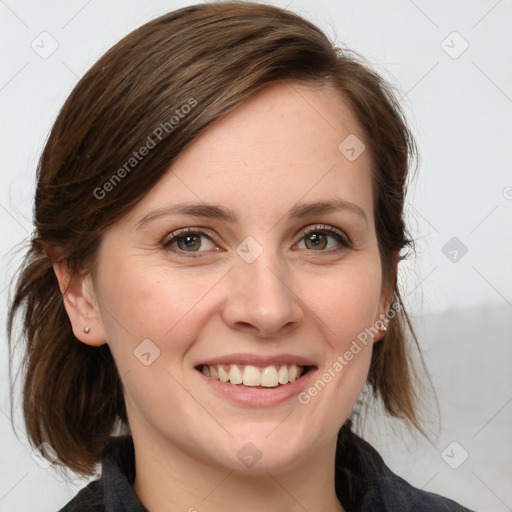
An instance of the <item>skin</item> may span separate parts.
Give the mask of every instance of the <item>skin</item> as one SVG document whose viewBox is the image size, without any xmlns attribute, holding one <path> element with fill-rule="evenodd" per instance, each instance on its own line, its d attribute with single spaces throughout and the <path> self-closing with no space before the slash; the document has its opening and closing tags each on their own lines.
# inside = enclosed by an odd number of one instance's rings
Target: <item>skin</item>
<svg viewBox="0 0 512 512">
<path fill-rule="evenodd" d="M 121 376 L 136 455 L 135 493 L 149 510 L 242 510 L 295 511 L 343 510 L 334 492 L 334 455 L 338 431 L 352 410 L 366 379 L 371 358 L 372 340 L 305 406 L 295 397 L 272 407 L 253 407 L 237 404 L 211 390 L 194 366 L 208 358 L 240 352 L 264 355 L 295 354 L 313 359 L 317 367 L 314 383 L 365 328 L 373 326 L 390 306 L 391 298 L 383 292 L 380 260 L 373 218 L 371 156 L 367 149 L 354 161 L 349 161 L 337 147 L 350 134 L 367 139 L 351 111 L 336 90 L 318 85 L 279 83 L 260 91 L 206 131 L 186 149 L 148 195 L 104 234 L 93 274 L 72 277 L 64 265 L 54 265 L 62 289 L 67 289 L 65 304 L 77 338 L 89 345 L 109 344 Z M 190 202 L 220 205 L 237 211 L 238 223 L 188 215 L 162 215 L 138 228 L 137 223 L 152 211 L 175 203 Z M 304 218 L 288 219 L 287 211 L 297 204 L 329 199 L 344 199 L 362 208 L 367 219 L 349 210 L 312 214 Z M 216 234 L 215 241 L 203 235 L 193 241 L 197 251 L 178 254 L 161 245 L 173 230 L 204 227 Z M 301 230 L 321 224 L 336 227 L 352 240 L 353 248 L 346 248 L 329 234 L 319 248 L 311 244 Z M 263 251 L 250 265 L 235 250 L 248 235 L 255 239 Z M 143 339 L 150 339 L 161 353 L 148 367 L 133 354 Z M 236 455 L 249 441 L 257 448 L 262 458 L 250 469 Z M 188 250 L 182 239 L 172 247 Z"/>
</svg>

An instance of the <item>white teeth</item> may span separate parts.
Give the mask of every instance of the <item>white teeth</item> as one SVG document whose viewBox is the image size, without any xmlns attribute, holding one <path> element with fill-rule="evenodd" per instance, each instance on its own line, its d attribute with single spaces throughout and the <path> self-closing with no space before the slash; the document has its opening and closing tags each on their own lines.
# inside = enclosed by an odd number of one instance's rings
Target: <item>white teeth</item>
<svg viewBox="0 0 512 512">
<path fill-rule="evenodd" d="M 243 384 L 246 386 L 260 386 L 260 371 L 255 367 L 250 365 L 246 365 L 243 372 Z"/>
<path fill-rule="evenodd" d="M 243 378 L 241 370 L 239 369 L 237 365 L 231 365 L 231 367 L 229 373 L 229 379 L 232 384 L 240 384 L 243 382 Z"/>
<path fill-rule="evenodd" d="M 238 385 L 242 384 L 249 387 L 258 387 L 258 386 L 271 388 L 293 382 L 299 378 L 304 372 L 304 368 L 294 364 L 286 365 L 279 365 L 279 371 L 274 364 L 263 368 L 250 365 L 238 365 L 234 364 L 228 365 L 221 364 L 217 365 L 202 365 L 201 370 L 203 374 L 209 377 L 222 382 Z"/>
<path fill-rule="evenodd" d="M 287 384 L 288 382 L 288 369 L 286 365 L 281 365 L 278 374 L 278 382 L 281 384 Z"/>
<path fill-rule="evenodd" d="M 278 373 L 275 366 L 270 366 L 263 369 L 261 373 L 261 386 L 266 387 L 276 387 L 278 384 Z"/>
<path fill-rule="evenodd" d="M 208 369 L 211 377 L 217 380 L 219 380 L 219 372 L 216 366 L 214 365 L 210 365 L 209 367 L 208 365 Z"/>
<path fill-rule="evenodd" d="M 228 382 L 229 380 L 229 373 L 224 370 L 223 366 L 219 365 L 218 368 L 219 376 L 219 380 L 222 382 Z"/>
</svg>

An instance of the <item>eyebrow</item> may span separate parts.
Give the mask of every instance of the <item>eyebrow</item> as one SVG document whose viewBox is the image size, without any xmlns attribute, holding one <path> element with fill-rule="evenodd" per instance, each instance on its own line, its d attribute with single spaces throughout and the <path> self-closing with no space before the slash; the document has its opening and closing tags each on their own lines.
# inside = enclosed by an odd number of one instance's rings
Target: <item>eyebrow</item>
<svg viewBox="0 0 512 512">
<path fill-rule="evenodd" d="M 137 229 L 157 218 L 166 215 L 188 215 L 198 217 L 205 217 L 218 219 L 225 222 L 232 223 L 238 222 L 239 218 L 238 213 L 234 210 L 216 205 L 201 203 L 178 203 L 180 204 L 171 205 L 151 211 L 139 220 L 136 225 Z M 337 211 L 346 211 L 354 213 L 361 217 L 367 223 L 368 221 L 365 212 L 361 207 L 353 203 L 340 199 L 332 199 L 308 203 L 299 203 L 293 206 L 289 211 L 287 215 L 289 219 L 298 219 L 321 213 L 329 213 Z"/>
</svg>

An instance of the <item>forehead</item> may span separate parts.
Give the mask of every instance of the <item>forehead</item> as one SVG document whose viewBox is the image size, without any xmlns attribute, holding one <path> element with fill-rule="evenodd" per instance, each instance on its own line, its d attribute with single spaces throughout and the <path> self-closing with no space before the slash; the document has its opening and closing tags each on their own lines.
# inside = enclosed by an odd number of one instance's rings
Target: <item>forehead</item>
<svg viewBox="0 0 512 512">
<path fill-rule="evenodd" d="M 170 202 L 187 201 L 204 202 L 224 205 L 259 216 L 265 215 L 272 219 L 282 214 L 281 209 L 289 209 L 294 203 L 339 198 L 356 203 L 367 212 L 368 217 L 372 216 L 371 158 L 368 151 L 363 150 L 365 136 L 355 117 L 339 92 L 330 87 L 292 83 L 277 83 L 254 94 L 226 116 L 212 125 L 188 146 L 164 176 L 136 208 L 133 214 L 138 215 L 150 206 L 163 206 Z M 346 153 L 347 142 L 355 148 L 357 158 L 351 153 Z"/>
</svg>

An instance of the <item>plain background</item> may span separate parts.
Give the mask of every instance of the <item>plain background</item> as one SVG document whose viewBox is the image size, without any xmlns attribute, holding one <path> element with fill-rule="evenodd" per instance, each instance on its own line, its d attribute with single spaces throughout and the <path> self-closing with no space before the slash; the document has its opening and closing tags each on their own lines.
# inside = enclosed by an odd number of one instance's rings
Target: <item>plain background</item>
<svg viewBox="0 0 512 512">
<path fill-rule="evenodd" d="M 477 511 L 500 512 L 512 510 L 512 348 L 511 342 L 512 318 L 512 70 L 509 62 L 512 48 L 512 5 L 511 1 L 333 0 L 312 1 L 290 0 L 268 2 L 298 12 L 318 25 L 339 44 L 355 50 L 398 88 L 412 129 L 416 136 L 421 156 L 418 175 L 408 195 L 408 221 L 417 245 L 417 256 L 401 266 L 400 279 L 439 401 L 441 427 L 432 444 L 410 435 L 375 412 L 364 432 L 392 469 L 415 486 L 447 496 Z M 8 285 L 20 257 L 12 251 L 30 236 L 36 163 L 55 117 L 69 93 L 90 66 L 117 41 L 142 24 L 162 14 L 197 2 L 159 1 L 57 1 L 47 2 L 2 0 L 0 4 L 2 64 L 0 82 L 1 125 L 0 206 L 2 272 L 0 284 L 1 322 L 5 326 Z M 62 481 L 51 468 L 44 469 L 32 458 L 19 409 L 13 411 L 19 439 L 14 435 L 9 417 L 6 334 L 3 328 L 0 349 L 0 511 L 57 511 L 86 483 Z"/>
</svg>

